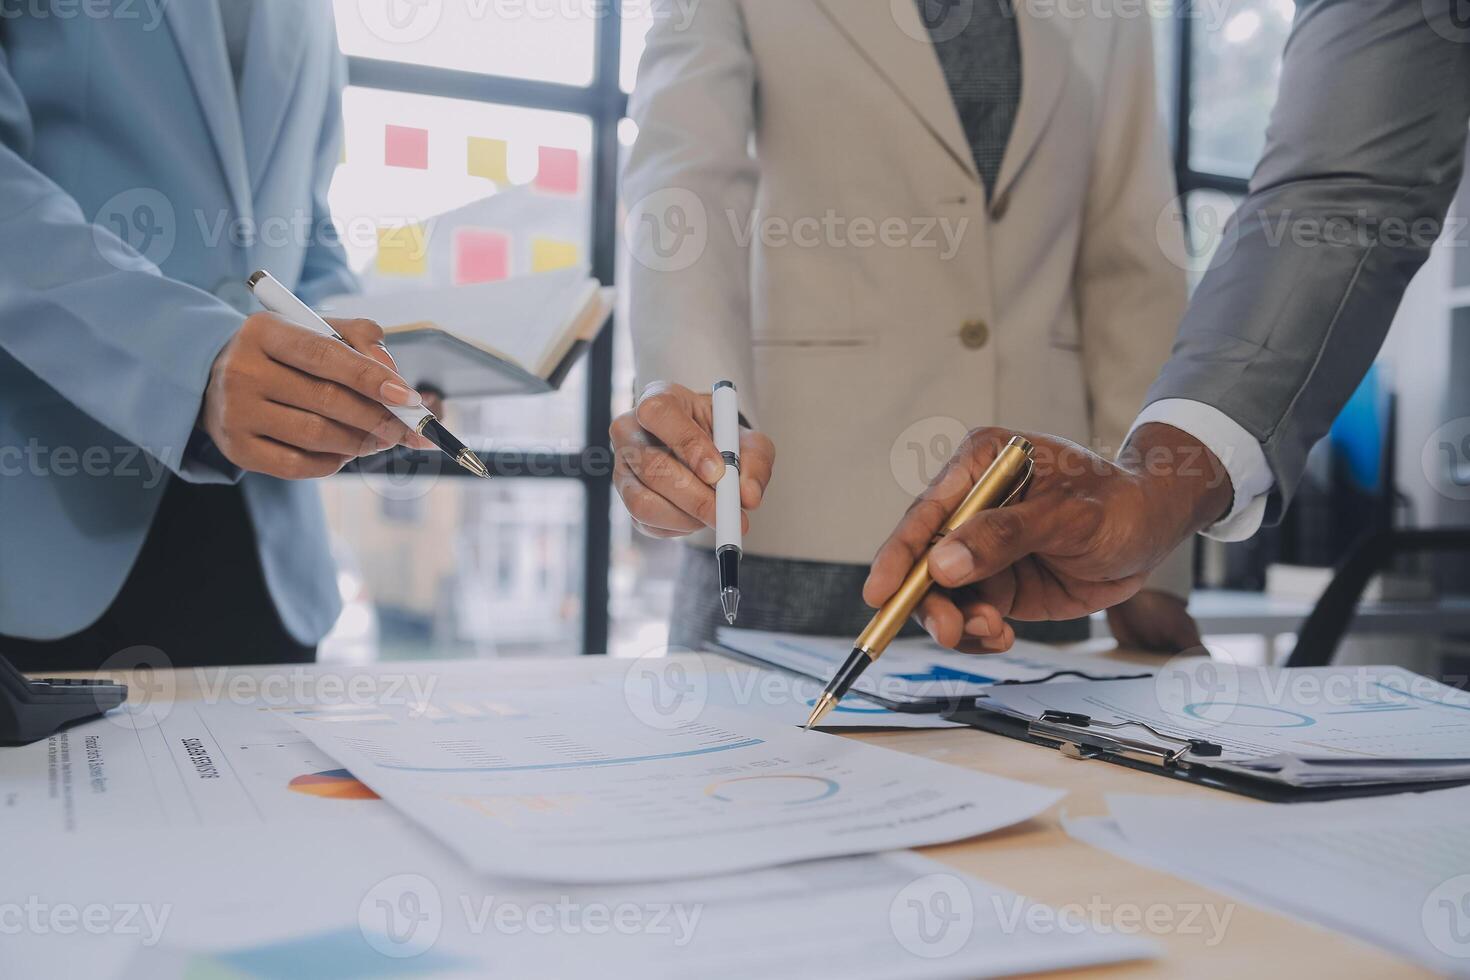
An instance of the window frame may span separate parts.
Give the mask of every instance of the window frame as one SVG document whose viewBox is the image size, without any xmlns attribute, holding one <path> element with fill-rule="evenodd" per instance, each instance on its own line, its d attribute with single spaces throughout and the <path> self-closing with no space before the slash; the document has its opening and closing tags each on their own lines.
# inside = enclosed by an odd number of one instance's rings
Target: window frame
<svg viewBox="0 0 1470 980">
<path fill-rule="evenodd" d="M 1193 109 L 1193 95 L 1195 80 L 1193 75 L 1195 26 L 1199 16 L 1194 7 L 1194 0 L 1175 0 L 1171 5 L 1170 15 L 1174 22 L 1173 109 L 1173 158 L 1177 192 L 1181 197 L 1195 190 L 1215 190 L 1243 198 L 1248 191 L 1248 179 L 1224 174 L 1193 169 L 1190 159 L 1190 119 Z"/>
</svg>

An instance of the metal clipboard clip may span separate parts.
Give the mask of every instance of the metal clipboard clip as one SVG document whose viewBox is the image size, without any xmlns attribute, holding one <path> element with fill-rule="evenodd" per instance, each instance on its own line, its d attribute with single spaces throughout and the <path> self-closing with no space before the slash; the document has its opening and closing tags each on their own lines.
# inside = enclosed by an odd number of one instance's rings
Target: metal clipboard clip
<svg viewBox="0 0 1470 980">
<path fill-rule="evenodd" d="M 1145 723 L 1132 720 L 1114 723 L 1098 721 L 1085 714 L 1048 710 L 1027 726 L 1028 735 L 1055 743 L 1063 754 L 1071 758 L 1084 759 L 1106 755 L 1115 756 L 1164 768 L 1178 768 L 1188 754 L 1203 757 L 1219 757 L 1223 751 L 1223 746 L 1207 740 L 1182 738 L 1165 734 Z M 1141 728 L 1168 746 L 1114 733 L 1129 727 Z"/>
</svg>

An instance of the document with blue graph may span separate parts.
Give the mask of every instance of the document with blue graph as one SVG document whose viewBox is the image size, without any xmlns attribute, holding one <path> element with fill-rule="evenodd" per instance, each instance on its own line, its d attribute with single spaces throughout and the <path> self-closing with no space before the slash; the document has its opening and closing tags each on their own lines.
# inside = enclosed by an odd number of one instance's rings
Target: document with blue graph
<svg viewBox="0 0 1470 980">
<path fill-rule="evenodd" d="M 636 697 L 575 689 L 517 698 L 513 709 L 497 701 L 484 710 L 463 697 L 443 704 L 306 712 L 292 720 L 299 730 L 384 799 L 439 838 L 476 870 L 504 877 L 545 881 L 606 882 L 670 879 L 747 870 L 795 861 L 949 842 L 985 833 L 1038 815 L 1061 797 L 1060 791 L 962 769 L 750 715 L 707 707 L 692 718 L 668 718 Z"/>
<path fill-rule="evenodd" d="M 958 700 L 987 696 L 995 686 L 1073 680 L 1092 680 L 1150 676 L 1151 670 L 1083 652 L 1020 641 L 1007 653 L 979 656 L 948 651 L 925 637 L 893 641 L 880 659 L 859 678 L 852 690 L 880 704 L 937 710 Z M 724 628 L 718 631 L 718 644 L 726 651 L 826 683 L 852 651 L 852 638 L 815 636 Z"/>
</svg>

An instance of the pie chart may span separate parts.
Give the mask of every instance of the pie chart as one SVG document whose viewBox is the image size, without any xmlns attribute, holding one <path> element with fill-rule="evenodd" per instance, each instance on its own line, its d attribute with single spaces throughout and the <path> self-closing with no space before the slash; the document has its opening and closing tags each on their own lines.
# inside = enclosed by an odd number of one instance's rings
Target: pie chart
<svg viewBox="0 0 1470 980">
<path fill-rule="evenodd" d="M 840 785 L 833 779 L 803 774 L 774 774 L 730 778 L 715 782 L 704 788 L 708 797 L 727 803 L 744 804 L 790 805 L 809 803 L 828 798 L 838 792 Z"/>
<path fill-rule="evenodd" d="M 380 798 L 371 789 L 353 777 L 351 773 L 344 769 L 335 769 L 297 776 L 287 785 L 290 790 L 298 793 L 325 798 L 368 800 Z"/>
</svg>

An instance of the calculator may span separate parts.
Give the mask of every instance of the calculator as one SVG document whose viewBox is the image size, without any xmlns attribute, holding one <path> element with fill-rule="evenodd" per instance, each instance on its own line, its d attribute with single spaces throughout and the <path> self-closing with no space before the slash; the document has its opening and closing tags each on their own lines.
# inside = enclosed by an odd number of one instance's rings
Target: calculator
<svg viewBox="0 0 1470 980">
<path fill-rule="evenodd" d="M 70 725 L 102 714 L 122 704 L 127 698 L 127 686 L 106 680 L 53 678 L 31 680 L 18 671 L 4 656 L 0 654 L 0 745 L 23 745 L 42 739 Z"/>
</svg>

